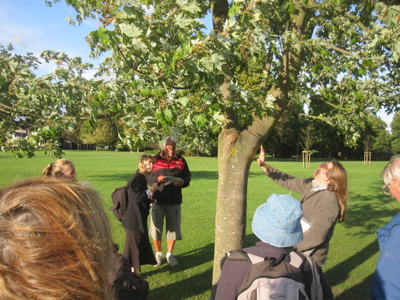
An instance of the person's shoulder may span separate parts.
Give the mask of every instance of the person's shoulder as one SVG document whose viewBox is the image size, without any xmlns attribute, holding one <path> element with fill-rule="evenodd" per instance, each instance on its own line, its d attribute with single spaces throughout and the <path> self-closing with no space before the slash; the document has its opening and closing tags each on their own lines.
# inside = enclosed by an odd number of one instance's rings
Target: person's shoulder
<svg viewBox="0 0 400 300">
<path fill-rule="evenodd" d="M 137 180 L 141 180 L 145 179 L 145 176 L 141 173 L 138 171 L 137 170 L 129 181 L 128 184 L 132 182 Z"/>
<path fill-rule="evenodd" d="M 398 212 L 384 227 L 390 228 L 394 226 L 400 225 L 400 212 Z"/>
<path fill-rule="evenodd" d="M 154 164 L 156 164 L 161 161 L 166 161 L 166 157 L 165 159 L 161 154 L 161 152 L 155 155 L 154 156 Z"/>
<path fill-rule="evenodd" d="M 315 178 L 309 177 L 311 178 L 303 178 L 305 184 L 312 184 L 312 183 L 314 179 Z"/>
<path fill-rule="evenodd" d="M 172 159 L 173 160 L 178 161 L 182 161 L 187 164 L 186 160 L 182 155 L 176 154 L 175 155 Z"/>
<path fill-rule="evenodd" d="M 241 249 L 247 253 L 263 257 L 268 257 L 272 255 L 272 256 L 279 255 L 284 252 L 288 252 L 289 248 L 288 247 L 280 248 L 264 242 L 260 241 L 258 241 L 255 245 L 250 247 L 245 248 Z"/>
<path fill-rule="evenodd" d="M 144 178 L 144 175 L 140 172 L 137 170 L 133 175 L 132 179 L 133 178 L 138 177 L 142 177 L 143 176 Z"/>
<path fill-rule="evenodd" d="M 333 200 L 337 200 L 337 197 L 335 193 L 334 192 L 327 189 L 323 189 L 319 190 L 313 191 L 313 194 L 316 196 L 320 197 L 321 199 L 329 201 L 329 202 Z"/>
<path fill-rule="evenodd" d="M 400 223 L 400 212 L 399 212 L 392 218 L 395 222 Z"/>
<path fill-rule="evenodd" d="M 332 191 L 327 190 L 323 190 L 318 193 L 317 191 L 316 194 L 316 198 L 318 198 L 318 202 L 321 204 L 328 205 L 331 207 L 334 206 L 338 208 L 336 209 L 339 209 L 339 205 L 338 200 L 336 194 Z"/>
</svg>

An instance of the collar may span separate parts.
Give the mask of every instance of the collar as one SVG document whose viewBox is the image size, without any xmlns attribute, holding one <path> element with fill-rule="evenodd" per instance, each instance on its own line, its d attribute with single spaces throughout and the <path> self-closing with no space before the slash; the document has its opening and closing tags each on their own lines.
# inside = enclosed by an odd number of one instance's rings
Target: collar
<svg viewBox="0 0 400 300">
<path fill-rule="evenodd" d="M 175 152 L 175 155 L 171 157 L 169 157 L 167 156 L 165 151 L 161 151 L 159 154 L 161 157 L 169 161 L 173 159 L 176 159 L 177 158 L 177 154 Z"/>
<path fill-rule="evenodd" d="M 328 186 L 327 188 L 327 185 L 318 185 L 314 179 L 312 182 L 312 186 L 311 191 L 314 191 L 327 190 Z"/>
</svg>

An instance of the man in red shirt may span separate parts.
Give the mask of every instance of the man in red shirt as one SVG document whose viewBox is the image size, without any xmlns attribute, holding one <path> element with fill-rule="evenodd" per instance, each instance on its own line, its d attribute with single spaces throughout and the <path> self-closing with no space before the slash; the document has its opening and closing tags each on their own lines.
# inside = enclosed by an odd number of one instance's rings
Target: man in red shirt
<svg viewBox="0 0 400 300">
<path fill-rule="evenodd" d="M 176 154 L 176 140 L 172 137 L 165 137 L 163 140 L 163 150 L 155 156 L 153 169 L 154 175 L 154 181 L 158 182 L 161 195 L 156 200 L 152 207 L 151 216 L 150 230 L 156 254 L 157 266 L 161 266 L 162 262 L 162 255 L 161 246 L 163 227 L 165 217 L 167 248 L 166 259 L 171 266 L 179 266 L 178 262 L 172 254 L 176 240 L 182 240 L 181 227 L 181 215 L 182 193 L 182 188 L 189 186 L 191 179 L 191 173 L 185 159 L 181 156 Z"/>
</svg>

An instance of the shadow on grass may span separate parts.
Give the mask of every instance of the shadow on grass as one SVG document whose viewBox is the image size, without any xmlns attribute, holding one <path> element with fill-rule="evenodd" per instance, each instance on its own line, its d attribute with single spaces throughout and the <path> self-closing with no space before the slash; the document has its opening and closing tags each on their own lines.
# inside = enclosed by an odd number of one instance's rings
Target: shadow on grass
<svg viewBox="0 0 400 300">
<path fill-rule="evenodd" d="M 352 193 L 348 207 L 346 221 L 342 224 L 347 228 L 352 229 L 352 235 L 360 236 L 371 234 L 375 234 L 376 230 L 383 226 L 386 222 L 386 221 L 397 213 L 388 203 L 389 200 L 392 204 L 396 204 L 393 199 L 384 195 L 380 195 L 378 192 L 368 197 L 364 195 Z M 380 185 L 376 184 L 379 188 L 380 192 Z"/>
<path fill-rule="evenodd" d="M 371 275 L 367 276 L 360 284 L 352 286 L 351 288 L 338 295 L 335 299 L 341 300 L 339 299 L 370 299 L 370 286 L 372 281 L 373 275 L 372 273 Z"/>
<path fill-rule="evenodd" d="M 120 174 L 116 174 L 94 175 L 89 175 L 87 176 L 88 180 L 103 181 L 111 182 L 118 181 L 127 181 L 131 179 L 133 177 L 134 173 L 122 173 Z M 191 171 L 192 177 L 192 181 L 197 179 L 208 180 L 217 180 L 218 178 L 218 172 L 216 171 L 208 171 L 202 170 L 200 171 Z"/>
<path fill-rule="evenodd" d="M 171 267 L 164 259 L 164 264 L 160 267 L 148 272 L 143 272 L 142 275 L 148 278 L 150 285 L 150 292 L 148 300 L 154 299 L 155 300 L 161 299 L 166 300 L 170 300 L 189 299 L 194 298 L 201 299 L 201 295 L 211 290 L 212 274 L 212 265 L 203 272 L 196 272 L 200 265 L 207 263 L 213 260 L 214 244 L 208 244 L 207 246 L 183 253 L 176 256 L 179 262 L 179 267 Z M 154 278 L 155 281 L 166 277 L 170 277 L 171 284 L 165 283 L 157 284 L 158 287 L 152 289 L 152 276 L 160 278 Z M 193 269 L 193 276 L 192 274 L 191 269 Z M 184 278 L 182 279 L 175 280 L 178 278 Z"/>
<path fill-rule="evenodd" d="M 351 271 L 356 267 L 361 265 L 379 250 L 378 244 L 376 239 L 360 251 L 354 254 L 350 257 L 338 264 L 334 267 L 324 273 L 330 285 L 333 287 L 347 280 L 350 276 Z M 370 299 L 370 287 L 372 276 L 370 273 L 360 284 L 354 285 L 349 289 L 336 296 L 335 300 L 336 299 Z"/>
</svg>

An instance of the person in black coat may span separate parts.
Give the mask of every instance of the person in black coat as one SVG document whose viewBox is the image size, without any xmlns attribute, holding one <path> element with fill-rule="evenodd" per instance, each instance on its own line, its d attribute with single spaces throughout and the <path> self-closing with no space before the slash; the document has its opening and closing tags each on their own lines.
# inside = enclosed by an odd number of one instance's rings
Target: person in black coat
<svg viewBox="0 0 400 300">
<path fill-rule="evenodd" d="M 155 265 L 157 263 L 149 240 L 147 221 L 151 202 L 148 195 L 152 194 L 157 184 L 149 189 L 147 184 L 147 180 L 152 174 L 153 163 L 154 159 L 151 155 L 144 154 L 140 156 L 138 163 L 138 168 L 132 179 L 128 183 L 128 199 L 129 201 L 126 213 L 122 221 L 122 225 L 125 229 L 126 233 L 126 238 L 123 252 L 123 256 L 129 260 L 135 272 L 140 272 L 140 266 L 147 264 Z M 156 195 L 160 191 L 155 191 Z"/>
</svg>

